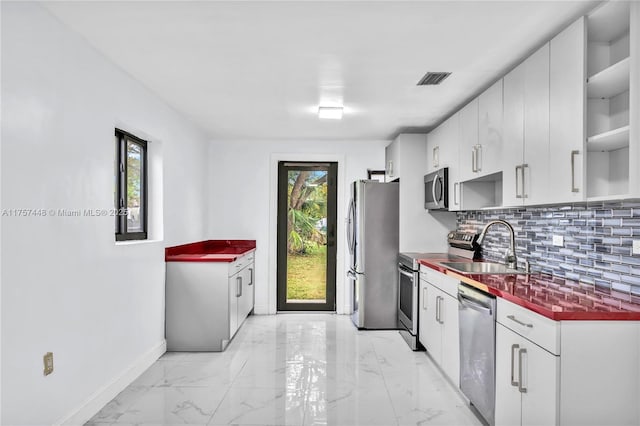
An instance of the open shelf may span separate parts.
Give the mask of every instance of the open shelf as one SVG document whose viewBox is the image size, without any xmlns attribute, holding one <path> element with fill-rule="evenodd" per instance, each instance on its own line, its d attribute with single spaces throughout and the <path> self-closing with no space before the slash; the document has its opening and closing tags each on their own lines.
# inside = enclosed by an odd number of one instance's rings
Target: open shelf
<svg viewBox="0 0 640 426">
<path fill-rule="evenodd" d="M 600 151 L 611 151 L 623 148 L 629 146 L 629 125 L 628 125 L 592 136 L 587 139 L 587 150 L 591 152 Z"/>
<path fill-rule="evenodd" d="M 630 11 L 629 2 L 619 1 L 611 1 L 602 4 L 591 13 L 588 18 L 588 36 L 589 40 L 595 41 L 608 42 L 616 39 L 629 30 L 629 17 Z"/>
<path fill-rule="evenodd" d="M 630 64 L 630 58 L 627 57 L 616 63 L 588 78 L 587 87 L 587 93 L 589 98 L 610 98 L 623 92 L 629 90 Z"/>
</svg>

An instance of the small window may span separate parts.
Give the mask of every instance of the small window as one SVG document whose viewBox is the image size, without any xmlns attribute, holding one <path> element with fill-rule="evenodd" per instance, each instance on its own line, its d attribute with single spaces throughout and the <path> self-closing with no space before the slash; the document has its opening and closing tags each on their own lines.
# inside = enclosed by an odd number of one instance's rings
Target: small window
<svg viewBox="0 0 640 426">
<path fill-rule="evenodd" d="M 116 180 L 115 205 L 117 213 L 116 218 L 116 241 L 147 239 L 147 142 L 126 132 L 116 129 L 115 133 L 116 147 Z"/>
</svg>

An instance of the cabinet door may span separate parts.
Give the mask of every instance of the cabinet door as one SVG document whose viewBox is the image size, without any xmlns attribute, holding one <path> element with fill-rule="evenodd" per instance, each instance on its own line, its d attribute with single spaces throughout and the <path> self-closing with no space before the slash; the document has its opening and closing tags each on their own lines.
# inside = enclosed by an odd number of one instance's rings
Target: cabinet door
<svg viewBox="0 0 640 426">
<path fill-rule="evenodd" d="M 385 181 L 390 182 L 399 178 L 399 171 L 400 167 L 399 162 L 399 153 L 398 142 L 394 141 L 385 148 L 385 159 L 386 163 L 385 170 Z"/>
<path fill-rule="evenodd" d="M 574 23 L 550 41 L 550 133 L 549 180 L 552 184 L 547 187 L 546 202 L 558 202 L 581 201 L 586 199 L 585 183 L 586 179 L 585 166 L 586 162 L 585 141 L 585 38 L 585 29 L 584 18 L 580 18 Z"/>
<path fill-rule="evenodd" d="M 559 399 L 558 386 L 559 358 L 535 344 L 523 339 L 523 343 L 518 354 L 518 361 L 522 363 L 522 375 L 520 379 L 527 393 L 522 393 L 522 425 L 532 426 L 543 425 L 554 425 L 558 423 L 558 407 Z"/>
<path fill-rule="evenodd" d="M 444 123 L 439 126 L 431 131 L 427 136 L 427 162 L 426 173 L 434 171 L 440 167 L 440 153 L 443 140 L 444 128 Z"/>
<path fill-rule="evenodd" d="M 440 164 L 444 167 L 448 167 L 448 203 L 450 211 L 457 211 L 461 209 L 460 190 L 459 186 L 460 176 L 459 154 L 460 134 L 460 117 L 458 112 L 445 121 L 444 134 L 439 150 L 440 158 Z"/>
<path fill-rule="evenodd" d="M 232 338 L 237 330 L 239 325 L 238 322 L 238 310 L 239 298 L 241 282 L 241 276 L 239 272 L 229 277 L 229 338 Z"/>
<path fill-rule="evenodd" d="M 240 285 L 242 289 L 240 296 L 238 299 L 238 309 L 237 313 L 238 321 L 238 327 L 240 326 L 251 310 L 253 305 L 253 265 L 248 265 L 241 271 L 240 276 L 241 278 Z"/>
<path fill-rule="evenodd" d="M 502 171 L 503 122 L 503 80 L 500 79 L 478 97 L 478 140 L 479 146 L 476 155 L 476 168 L 478 176 L 483 176 Z"/>
<path fill-rule="evenodd" d="M 445 293 L 442 293 L 440 316 L 442 323 L 442 369 L 457 387 L 459 387 L 460 371 L 459 327 L 458 306 L 458 300 Z"/>
<path fill-rule="evenodd" d="M 460 138 L 459 147 L 459 173 L 458 177 L 461 182 L 475 177 L 474 168 L 474 161 L 475 149 L 478 144 L 478 98 L 476 98 L 459 111 Z"/>
<path fill-rule="evenodd" d="M 427 305 L 426 309 L 427 313 L 425 321 L 424 340 L 423 344 L 433 359 L 439 364 L 441 364 L 441 357 L 442 351 L 441 346 L 441 327 L 438 321 L 439 309 L 438 305 L 442 292 L 429 283 L 427 286 Z"/>
<path fill-rule="evenodd" d="M 512 331 L 497 322 L 496 327 L 496 387 L 495 410 L 495 426 L 512 426 L 521 424 L 521 394 L 517 386 L 512 384 L 512 382 L 517 382 L 518 375 L 517 364 L 518 351 L 524 339 Z"/>
<path fill-rule="evenodd" d="M 547 43 L 524 62 L 525 69 L 524 90 L 524 163 L 522 171 L 523 177 L 523 195 L 525 204 L 536 204 L 545 203 L 551 182 L 549 182 L 549 65 L 549 43 Z"/>
<path fill-rule="evenodd" d="M 507 207 L 523 205 L 522 195 L 523 191 L 522 178 L 522 166 L 524 162 L 524 108 L 525 64 L 522 63 L 503 78 L 504 88 L 504 154 L 503 159 L 504 163 L 503 178 L 503 205 Z"/>
</svg>

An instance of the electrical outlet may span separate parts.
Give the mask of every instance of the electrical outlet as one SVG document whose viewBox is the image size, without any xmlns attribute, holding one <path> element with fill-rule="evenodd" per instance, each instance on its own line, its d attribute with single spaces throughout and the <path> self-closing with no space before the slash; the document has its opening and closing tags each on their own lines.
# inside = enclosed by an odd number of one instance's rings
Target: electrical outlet
<svg viewBox="0 0 640 426">
<path fill-rule="evenodd" d="M 640 240 L 633 240 L 632 253 L 635 254 L 640 254 Z"/>
<path fill-rule="evenodd" d="M 53 360 L 53 354 L 52 352 L 48 352 L 43 356 L 44 368 L 44 375 L 46 376 L 52 373 L 54 369 Z"/>
<path fill-rule="evenodd" d="M 564 239 L 562 235 L 553 235 L 553 239 L 552 242 L 553 246 L 557 246 L 562 247 L 564 244 Z"/>
</svg>

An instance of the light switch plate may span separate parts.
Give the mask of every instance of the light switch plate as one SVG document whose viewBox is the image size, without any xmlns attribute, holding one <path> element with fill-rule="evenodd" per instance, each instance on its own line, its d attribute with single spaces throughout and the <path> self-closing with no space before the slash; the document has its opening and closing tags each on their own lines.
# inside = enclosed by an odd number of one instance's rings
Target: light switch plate
<svg viewBox="0 0 640 426">
<path fill-rule="evenodd" d="M 640 254 L 640 240 L 633 240 L 632 253 L 635 254 Z"/>
<path fill-rule="evenodd" d="M 564 244 L 564 239 L 562 235 L 553 235 L 553 239 L 552 242 L 553 246 L 557 246 L 562 247 Z"/>
</svg>

